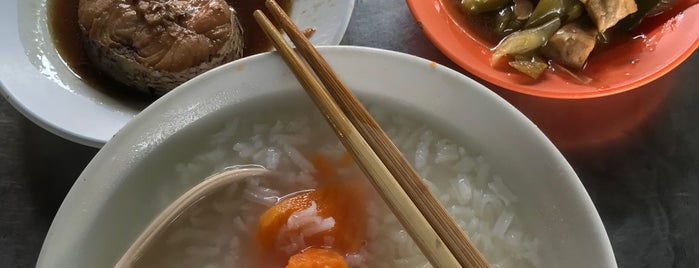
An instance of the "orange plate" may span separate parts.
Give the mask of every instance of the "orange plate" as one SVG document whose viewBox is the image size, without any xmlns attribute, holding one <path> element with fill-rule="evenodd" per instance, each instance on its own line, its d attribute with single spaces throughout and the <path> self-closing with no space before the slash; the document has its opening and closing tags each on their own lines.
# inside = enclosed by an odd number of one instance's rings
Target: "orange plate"
<svg viewBox="0 0 699 268">
<path fill-rule="evenodd" d="M 637 38 L 609 48 L 592 56 L 583 74 L 594 79 L 587 85 L 577 84 L 567 77 L 550 72 L 544 73 L 539 81 L 534 82 L 529 78 L 508 66 L 495 68 L 490 65 L 491 49 L 492 45 L 484 41 L 465 25 L 464 19 L 455 4 L 457 0 L 406 0 L 414 17 L 422 26 L 429 39 L 449 58 L 467 71 L 491 83 L 504 88 L 525 94 L 543 97 L 566 99 L 579 99 L 605 96 L 630 90 L 646 84 L 662 76 L 678 65 L 691 54 L 699 45 L 699 0 L 685 0 L 673 10 L 666 12 L 665 17 L 652 18 L 639 26 L 646 38 Z"/>
</svg>

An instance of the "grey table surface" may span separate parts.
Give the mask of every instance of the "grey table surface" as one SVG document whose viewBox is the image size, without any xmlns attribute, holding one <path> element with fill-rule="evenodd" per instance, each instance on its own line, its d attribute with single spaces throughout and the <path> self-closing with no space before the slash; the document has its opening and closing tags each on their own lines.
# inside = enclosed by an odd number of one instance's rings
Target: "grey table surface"
<svg viewBox="0 0 699 268">
<path fill-rule="evenodd" d="M 639 118 L 638 123 L 620 130 L 615 137 L 593 143 L 581 142 L 592 137 L 605 135 L 605 127 L 597 127 L 601 123 L 582 120 L 548 120 L 525 105 L 527 97 L 501 91 L 490 85 L 486 84 L 519 108 L 544 130 L 556 143 L 578 174 L 597 208 L 607 231 L 620 267 L 699 267 L 699 151 L 699 51 L 659 82 L 645 89 L 655 102 L 636 96 L 630 97 L 637 102 L 625 107 L 639 110 L 653 103 L 651 111 L 628 114 L 628 118 Z M 4 100 L 0 100 L 0 267 L 31 267 L 35 265 L 44 237 L 58 208 L 74 181 L 96 153 L 96 149 L 73 143 L 51 134 L 26 119 Z M 357 0 L 352 19 L 342 44 L 375 47 L 403 52 L 420 56 L 457 70 L 462 70 L 438 51 L 426 37 L 402 0 Z M 594 110 L 609 103 L 563 103 L 551 104 L 561 110 L 550 115 L 554 119 L 577 116 L 565 110 L 581 106 Z M 600 112 L 619 114 L 619 111 L 599 108 Z M 672 85 L 661 91 L 657 88 L 668 83 Z M 598 114 L 598 118 L 610 117 L 610 114 Z M 569 147 L 572 141 L 582 145 Z"/>
</svg>

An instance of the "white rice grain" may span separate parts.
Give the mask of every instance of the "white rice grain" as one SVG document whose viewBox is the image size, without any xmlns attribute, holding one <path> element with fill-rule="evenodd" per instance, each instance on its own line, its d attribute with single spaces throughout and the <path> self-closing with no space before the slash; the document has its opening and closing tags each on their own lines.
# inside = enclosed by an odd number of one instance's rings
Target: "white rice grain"
<svg viewBox="0 0 699 268">
<path fill-rule="evenodd" d="M 287 144 L 284 144 L 283 147 L 287 155 L 295 165 L 303 171 L 310 172 L 314 172 L 315 170 L 311 162 L 307 159 L 295 148 Z"/>
<path fill-rule="evenodd" d="M 432 131 L 428 130 L 420 135 L 419 140 L 416 146 L 416 148 L 414 164 L 417 169 L 423 169 L 428 163 L 428 158 L 430 155 L 430 146 L 433 140 Z"/>
<path fill-rule="evenodd" d="M 265 155 L 264 166 L 271 170 L 275 170 L 278 168 L 280 160 L 281 154 L 281 153 L 278 149 L 274 147 L 271 147 L 266 149 Z"/>
<path fill-rule="evenodd" d="M 303 236 L 309 237 L 320 233 L 328 231 L 334 228 L 336 222 L 335 221 L 333 217 L 323 218 L 319 223 L 311 225 L 304 228 L 303 228 L 301 232 Z"/>
<path fill-rule="evenodd" d="M 492 231 L 494 236 L 499 238 L 504 239 L 504 236 L 514 217 L 514 214 L 506 210 L 505 210 L 500 213 L 500 214 L 493 227 L 493 231 Z"/>
<path fill-rule="evenodd" d="M 227 122 L 223 130 L 215 134 L 211 137 L 210 142 L 215 147 L 221 147 L 225 143 L 231 140 L 236 135 L 240 121 L 240 118 L 233 118 L 231 121 Z"/>
<path fill-rule="evenodd" d="M 260 187 L 251 186 L 246 188 L 243 192 L 243 197 L 247 200 L 267 207 L 271 207 L 273 205 L 277 202 L 277 196 L 270 193 L 275 191 L 273 190 Z"/>
<path fill-rule="evenodd" d="M 256 151 L 254 147 L 250 144 L 242 142 L 238 142 L 233 146 L 233 150 L 238 152 L 239 157 L 244 158 L 246 158 L 252 156 L 255 152 Z"/>
<path fill-rule="evenodd" d="M 476 161 L 472 158 L 469 156 L 462 156 L 460 160 L 458 160 L 454 166 L 452 168 L 455 172 L 466 174 L 470 174 L 476 167 Z"/>
<path fill-rule="evenodd" d="M 236 229 L 240 232 L 246 232 L 250 231 L 250 228 L 244 223 L 243 219 L 240 216 L 236 216 L 232 222 Z"/>
<path fill-rule="evenodd" d="M 509 205 L 512 202 L 517 201 L 517 196 L 513 194 L 511 190 L 504 184 L 501 177 L 496 175 L 497 176 L 493 176 L 493 180 L 492 181 L 488 183 L 488 188 L 490 188 L 497 196 L 501 198 L 505 205 Z"/>
<path fill-rule="evenodd" d="M 449 181 L 452 187 L 451 189 L 456 199 L 460 205 L 465 205 L 471 200 L 472 196 L 471 188 L 470 184 L 466 178 L 464 174 L 459 174 L 455 180 Z"/>
<path fill-rule="evenodd" d="M 453 144 L 446 144 L 439 147 L 438 146 L 436 157 L 434 161 L 437 164 L 443 164 L 443 163 L 455 161 L 459 159 L 458 149 L 457 145 Z"/>
</svg>

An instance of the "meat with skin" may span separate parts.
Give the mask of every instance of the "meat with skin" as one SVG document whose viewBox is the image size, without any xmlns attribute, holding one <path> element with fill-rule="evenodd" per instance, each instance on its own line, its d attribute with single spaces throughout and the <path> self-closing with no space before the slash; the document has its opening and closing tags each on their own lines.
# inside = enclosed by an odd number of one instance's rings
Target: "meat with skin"
<svg viewBox="0 0 699 268">
<path fill-rule="evenodd" d="M 235 11 L 223 0 L 79 0 L 78 19 L 87 54 L 96 67 L 116 80 L 121 82 L 138 90 L 158 95 L 164 94 L 180 84 L 210 69 L 240 57 L 243 49 L 242 31 L 235 15 Z"/>
<path fill-rule="evenodd" d="M 582 69 L 590 54 L 595 47 L 597 31 L 594 29 L 585 29 L 574 23 L 569 23 L 562 27 L 553 34 L 542 51 L 550 58 L 566 66 Z"/>
<path fill-rule="evenodd" d="M 580 0 L 585 6 L 587 12 L 597 26 L 597 30 L 601 33 L 605 32 L 606 30 L 615 25 L 622 19 L 631 14 L 636 12 L 638 8 L 634 0 Z"/>
</svg>

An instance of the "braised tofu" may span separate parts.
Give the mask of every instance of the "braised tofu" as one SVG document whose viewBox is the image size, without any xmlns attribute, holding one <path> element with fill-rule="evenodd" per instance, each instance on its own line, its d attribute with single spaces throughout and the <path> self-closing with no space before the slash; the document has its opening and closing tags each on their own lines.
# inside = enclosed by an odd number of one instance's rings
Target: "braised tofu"
<svg viewBox="0 0 699 268">
<path fill-rule="evenodd" d="M 596 39 L 597 31 L 594 29 L 586 29 L 575 23 L 568 23 L 562 27 L 552 35 L 543 51 L 550 58 L 564 65 L 575 68 L 580 69 L 583 67 L 588 57 L 594 48 L 596 43 Z"/>
<path fill-rule="evenodd" d="M 622 19 L 638 10 L 637 6 L 634 0 L 579 0 L 584 4 L 588 14 L 597 26 L 597 30 L 601 33 L 613 26 Z"/>
</svg>

